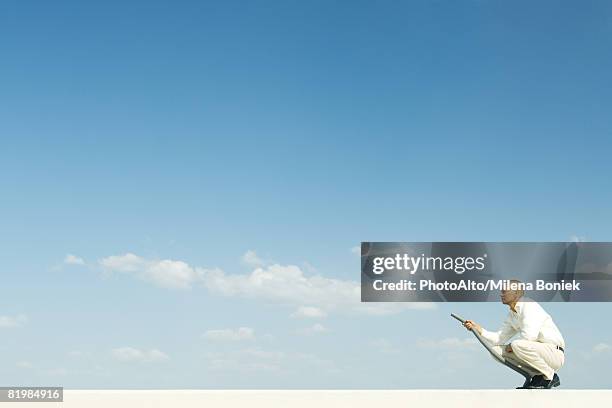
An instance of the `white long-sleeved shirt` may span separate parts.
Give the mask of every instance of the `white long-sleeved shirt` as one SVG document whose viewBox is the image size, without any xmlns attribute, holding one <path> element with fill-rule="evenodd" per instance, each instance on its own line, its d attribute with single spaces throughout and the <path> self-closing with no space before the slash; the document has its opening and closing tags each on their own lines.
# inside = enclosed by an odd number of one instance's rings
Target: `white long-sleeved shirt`
<svg viewBox="0 0 612 408">
<path fill-rule="evenodd" d="M 556 345 L 565 348 L 565 343 L 562 335 L 549 314 L 536 302 L 527 298 L 521 298 L 515 305 L 516 312 L 510 310 L 509 313 L 500 330 L 493 332 L 482 329 L 481 336 L 494 345 L 500 345 L 504 344 L 510 339 L 517 334 L 523 339 Z"/>
</svg>

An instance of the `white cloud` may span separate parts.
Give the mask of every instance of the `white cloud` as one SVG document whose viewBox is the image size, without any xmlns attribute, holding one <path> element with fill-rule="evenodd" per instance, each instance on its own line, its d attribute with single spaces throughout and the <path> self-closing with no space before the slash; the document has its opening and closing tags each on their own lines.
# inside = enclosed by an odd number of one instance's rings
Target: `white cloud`
<svg viewBox="0 0 612 408">
<path fill-rule="evenodd" d="M 123 255 L 112 256 L 106 257 L 99 261 L 102 266 L 107 269 L 111 271 L 122 272 L 137 272 L 143 270 L 149 262 L 148 262 L 143 258 L 136 255 L 132 253 L 127 253 Z"/>
<path fill-rule="evenodd" d="M 323 318 L 327 316 L 327 313 L 323 310 L 319 308 L 310 306 L 301 306 L 290 316 L 298 318 Z"/>
<path fill-rule="evenodd" d="M 361 303 L 360 286 L 359 282 L 324 277 L 320 275 L 306 276 L 299 267 L 292 265 L 286 266 L 275 264 L 264 268 L 258 268 L 249 274 L 227 274 L 219 269 L 198 269 L 202 277 L 204 286 L 212 292 L 227 296 L 237 296 L 275 301 L 291 305 L 301 305 L 308 304 L 326 311 L 337 311 L 353 313 L 361 313 L 373 315 L 384 315 L 393 314 L 408 309 L 431 309 L 436 307 L 434 303 L 404 303 L 396 302 L 374 303 Z"/>
<path fill-rule="evenodd" d="M 187 289 L 191 287 L 192 283 L 196 281 L 198 277 L 195 271 L 189 265 L 181 261 L 163 260 L 151 263 L 146 271 L 143 275 L 146 280 L 149 280 L 164 288 L 179 289 Z"/>
<path fill-rule="evenodd" d="M 305 335 L 312 335 L 324 333 L 329 331 L 326 327 L 321 324 L 317 323 L 309 327 L 303 328 L 296 330 L 297 335 L 298 334 Z"/>
<path fill-rule="evenodd" d="M 267 263 L 263 259 L 259 258 L 255 251 L 253 250 L 248 250 L 242 257 L 242 262 L 247 265 L 249 266 L 256 267 L 260 267 L 265 265 Z"/>
<path fill-rule="evenodd" d="M 194 283 L 200 279 L 197 272 L 185 262 L 172 260 L 154 260 L 150 261 L 131 253 L 117 256 L 111 256 L 101 259 L 99 263 L 107 272 L 116 272 L 132 274 L 145 281 L 150 282 L 160 287 L 170 289 L 190 289 Z"/>
<path fill-rule="evenodd" d="M 157 349 L 143 350 L 138 349 L 130 347 L 121 347 L 112 350 L 111 353 L 112 357 L 118 361 L 125 362 L 158 362 L 165 361 L 169 359 L 168 355 Z"/>
<path fill-rule="evenodd" d="M 310 274 L 317 274 L 318 272 L 317 268 L 311 264 L 307 262 L 303 262 L 302 265 L 303 270 L 307 273 Z"/>
<path fill-rule="evenodd" d="M 440 340 L 434 340 L 430 339 L 417 341 L 417 346 L 422 348 L 440 350 L 450 350 L 465 349 L 474 348 L 477 344 L 477 340 L 474 338 L 468 338 L 460 339 L 456 337 L 449 338 L 445 338 Z"/>
<path fill-rule="evenodd" d="M 227 329 L 209 330 L 202 335 L 203 339 L 214 341 L 234 341 L 251 340 L 255 339 L 254 329 L 246 327 L 241 327 L 236 330 L 231 329 Z"/>
<path fill-rule="evenodd" d="M 64 263 L 70 265 L 85 265 L 85 262 L 83 258 L 76 256 L 72 254 L 67 254 L 64 259 Z"/>
<path fill-rule="evenodd" d="M 14 328 L 21 327 L 27 323 L 28 319 L 26 315 L 21 314 L 14 316 L 0 316 L 0 328 Z"/>
<path fill-rule="evenodd" d="M 361 255 L 361 246 L 355 246 L 350 249 L 350 252 L 356 255 Z"/>
<path fill-rule="evenodd" d="M 606 343 L 599 343 L 593 347 L 592 351 L 595 353 L 604 353 L 611 352 L 612 350 L 612 346 Z"/>
<path fill-rule="evenodd" d="M 328 278 L 315 273 L 307 275 L 297 266 L 275 264 L 257 268 L 246 274 L 228 274 L 219 268 L 211 269 L 193 267 L 182 261 L 170 260 L 148 260 L 131 253 L 117 256 L 109 256 L 98 261 L 106 272 L 118 272 L 132 275 L 161 287 L 172 289 L 188 289 L 198 282 L 211 292 L 225 296 L 235 296 L 272 301 L 295 307 L 306 305 L 317 308 L 325 313 L 333 312 L 375 315 L 385 315 L 394 314 L 409 309 L 435 309 L 435 303 L 397 302 L 361 302 L 360 285 L 357 281 Z"/>
</svg>

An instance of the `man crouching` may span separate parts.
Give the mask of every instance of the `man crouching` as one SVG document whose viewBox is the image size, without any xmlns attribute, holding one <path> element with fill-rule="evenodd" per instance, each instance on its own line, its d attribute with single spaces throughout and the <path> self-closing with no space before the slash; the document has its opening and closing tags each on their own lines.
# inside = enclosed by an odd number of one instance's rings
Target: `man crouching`
<svg viewBox="0 0 612 408">
<path fill-rule="evenodd" d="M 492 345 L 494 350 L 504 358 L 520 365 L 532 375 L 532 380 L 526 388 L 535 389 L 549 389 L 560 385 L 560 380 L 556 372 L 564 365 L 564 356 L 565 342 L 559 330 L 548 313 L 536 302 L 524 296 L 524 292 L 520 287 L 520 281 L 512 280 L 509 286 L 514 290 L 501 290 L 501 302 L 509 307 L 510 311 L 500 330 L 494 332 L 488 331 L 472 320 L 466 320 L 464 326 L 469 330 L 475 330 L 484 339 Z M 504 344 L 517 334 L 519 336 L 509 344 Z"/>
</svg>

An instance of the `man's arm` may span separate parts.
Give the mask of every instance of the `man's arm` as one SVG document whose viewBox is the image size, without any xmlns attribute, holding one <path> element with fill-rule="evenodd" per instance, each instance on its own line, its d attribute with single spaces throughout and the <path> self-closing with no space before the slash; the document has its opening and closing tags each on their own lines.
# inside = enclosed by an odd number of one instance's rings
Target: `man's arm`
<svg viewBox="0 0 612 408">
<path fill-rule="evenodd" d="M 470 320 L 466 320 L 464 326 L 469 330 L 476 330 L 482 337 L 493 345 L 498 345 L 503 344 L 518 332 L 512 326 L 508 320 L 505 321 L 501 329 L 495 332 L 488 331 L 483 328 L 478 324 Z"/>
</svg>

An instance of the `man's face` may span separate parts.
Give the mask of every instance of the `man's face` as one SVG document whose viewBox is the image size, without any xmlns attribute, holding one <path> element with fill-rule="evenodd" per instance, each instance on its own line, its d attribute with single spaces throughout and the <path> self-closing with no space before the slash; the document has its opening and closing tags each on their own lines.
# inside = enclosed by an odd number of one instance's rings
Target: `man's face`
<svg viewBox="0 0 612 408">
<path fill-rule="evenodd" d="M 506 305 L 507 305 L 515 301 L 517 297 L 517 291 L 511 290 L 502 290 L 500 295 L 501 299 L 501 302 Z"/>
</svg>

